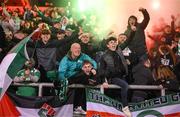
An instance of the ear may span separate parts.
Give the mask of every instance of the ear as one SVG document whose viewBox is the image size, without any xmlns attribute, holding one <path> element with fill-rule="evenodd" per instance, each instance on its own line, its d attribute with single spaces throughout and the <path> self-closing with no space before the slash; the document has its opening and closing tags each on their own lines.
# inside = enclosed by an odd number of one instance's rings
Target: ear
<svg viewBox="0 0 180 117">
<path fill-rule="evenodd" d="M 81 69 L 84 71 L 85 69 L 83 65 Z"/>
<path fill-rule="evenodd" d="M 108 42 L 106 45 L 107 49 L 108 48 L 110 47 Z"/>
</svg>

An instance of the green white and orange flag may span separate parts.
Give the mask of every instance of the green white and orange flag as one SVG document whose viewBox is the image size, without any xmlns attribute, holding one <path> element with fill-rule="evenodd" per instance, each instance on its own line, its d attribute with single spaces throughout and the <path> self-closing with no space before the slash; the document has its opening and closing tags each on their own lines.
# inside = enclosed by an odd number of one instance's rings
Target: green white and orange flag
<svg viewBox="0 0 180 117">
<path fill-rule="evenodd" d="M 30 58 L 28 57 L 26 49 L 26 44 L 29 40 L 32 35 L 37 31 L 39 30 L 37 30 L 35 31 L 31 34 L 21 41 L 14 47 L 12 48 L 4 58 L 0 65 L 0 101 L 2 97 L 11 83 L 13 79 L 16 75 L 18 71 L 22 68 L 26 60 Z"/>
<path fill-rule="evenodd" d="M 129 104 L 129 107 L 132 113 L 132 116 L 135 117 L 176 117 L 180 117 L 180 93 L 175 93 L 177 94 L 173 94 L 157 98 L 145 101 L 146 102 L 135 103 Z M 86 89 L 87 108 L 87 113 L 86 117 L 125 117 L 125 116 L 122 111 L 122 104 L 119 102 L 115 100 L 100 93 L 99 91 L 90 89 Z"/>
</svg>

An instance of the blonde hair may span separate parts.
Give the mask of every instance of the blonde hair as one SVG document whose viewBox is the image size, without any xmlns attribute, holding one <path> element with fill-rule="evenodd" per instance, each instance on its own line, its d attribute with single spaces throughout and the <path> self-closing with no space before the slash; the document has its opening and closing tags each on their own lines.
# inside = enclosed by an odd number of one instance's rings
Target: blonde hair
<svg viewBox="0 0 180 117">
<path fill-rule="evenodd" d="M 161 80 L 174 79 L 176 78 L 175 74 L 171 71 L 169 67 L 161 65 L 160 65 L 157 70 L 157 80 Z"/>
</svg>

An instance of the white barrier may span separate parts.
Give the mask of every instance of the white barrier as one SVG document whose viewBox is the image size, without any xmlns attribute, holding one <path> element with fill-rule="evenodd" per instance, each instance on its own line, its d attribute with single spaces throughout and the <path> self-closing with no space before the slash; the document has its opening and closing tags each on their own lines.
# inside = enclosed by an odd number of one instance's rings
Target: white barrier
<svg viewBox="0 0 180 117">
<path fill-rule="evenodd" d="M 165 95 L 165 91 L 166 89 L 160 86 L 156 85 L 129 85 L 129 89 L 133 89 L 146 90 L 160 90 L 161 92 L 161 96 L 164 96 Z M 33 86 L 38 87 L 39 91 L 38 92 L 38 96 L 42 96 L 43 87 L 52 87 L 54 86 L 53 83 L 31 83 L 27 84 L 19 83 L 14 83 L 11 85 L 18 86 L 25 86 L 23 85 L 29 86 Z M 70 88 L 84 88 L 88 87 L 95 88 L 99 88 L 102 93 L 104 93 L 104 88 L 100 85 L 94 86 L 90 86 L 79 84 L 74 84 L 67 86 Z M 116 85 L 109 85 L 109 89 L 117 89 L 122 88 Z"/>
</svg>

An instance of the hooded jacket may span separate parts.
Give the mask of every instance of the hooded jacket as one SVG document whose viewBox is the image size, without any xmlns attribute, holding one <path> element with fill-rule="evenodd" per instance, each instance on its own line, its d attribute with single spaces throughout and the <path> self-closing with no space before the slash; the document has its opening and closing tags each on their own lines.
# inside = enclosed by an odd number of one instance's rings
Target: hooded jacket
<svg viewBox="0 0 180 117">
<path fill-rule="evenodd" d="M 82 53 L 80 55 L 78 58 L 74 59 L 71 58 L 71 52 L 67 52 L 69 53 L 62 59 L 60 63 L 58 72 L 59 74 L 59 79 L 64 80 L 62 79 L 69 78 L 74 75 L 80 71 L 81 71 L 82 65 L 83 65 L 83 61 L 87 60 L 91 62 L 93 64 L 93 68 L 96 69 L 97 69 L 97 63 L 91 58 L 86 54 Z"/>
</svg>

